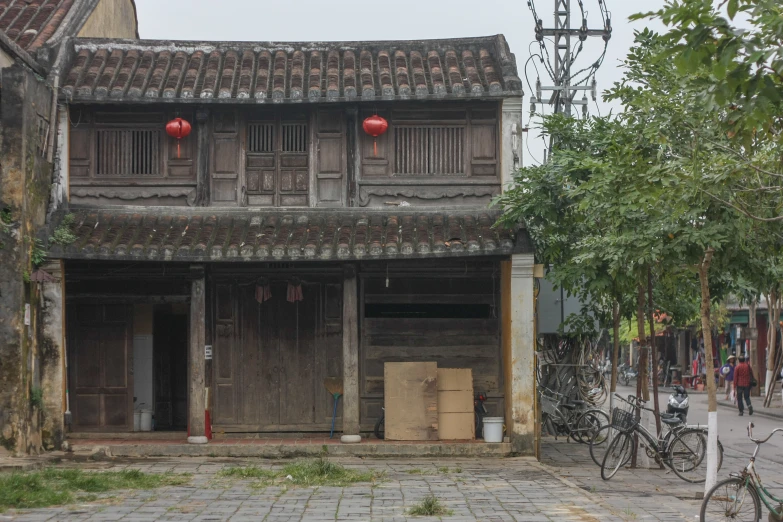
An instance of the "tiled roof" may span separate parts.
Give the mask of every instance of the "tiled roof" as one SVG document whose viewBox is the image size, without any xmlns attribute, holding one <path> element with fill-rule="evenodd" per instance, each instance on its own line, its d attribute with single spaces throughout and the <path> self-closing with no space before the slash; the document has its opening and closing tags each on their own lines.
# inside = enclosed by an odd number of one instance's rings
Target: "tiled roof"
<svg viewBox="0 0 783 522">
<path fill-rule="evenodd" d="M 0 0 L 0 31 L 4 32 L 10 40 L 29 52 L 33 52 L 51 38 L 74 4 L 76 0 Z"/>
<path fill-rule="evenodd" d="M 421 212 L 401 212 L 312 211 L 288 212 L 225 211 L 217 213 L 197 210 L 176 210 L 135 212 L 124 210 L 81 210 L 76 212 L 72 229 L 78 239 L 64 247 L 54 244 L 49 251 L 50 257 L 65 259 L 93 259 L 151 261 L 309 261 L 364 259 L 404 259 L 428 257 L 451 257 L 511 254 L 514 246 L 512 234 L 507 230 L 492 228 L 498 214 L 485 211 L 474 213 L 463 211 Z"/>
<path fill-rule="evenodd" d="M 65 73 L 62 83 L 65 96 L 74 100 L 138 101 L 143 100 L 280 102 L 441 98 L 454 97 L 520 95 L 522 90 L 514 59 L 503 36 L 441 40 L 380 42 L 247 43 L 239 42 L 212 43 L 86 39 L 76 40 L 70 69 Z"/>
</svg>

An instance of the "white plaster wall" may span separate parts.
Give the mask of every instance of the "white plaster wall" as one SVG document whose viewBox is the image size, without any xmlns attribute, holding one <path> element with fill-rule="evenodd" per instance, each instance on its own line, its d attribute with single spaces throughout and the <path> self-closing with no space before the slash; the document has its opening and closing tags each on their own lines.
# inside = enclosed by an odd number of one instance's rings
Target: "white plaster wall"
<svg viewBox="0 0 783 522">
<path fill-rule="evenodd" d="M 152 323 L 152 305 L 135 305 L 134 310 L 133 364 L 135 408 L 154 409 L 153 392 L 153 346 Z"/>
<path fill-rule="evenodd" d="M 14 61 L 12 57 L 5 52 L 1 50 L 0 51 L 0 69 L 8 67 L 14 64 Z"/>
<path fill-rule="evenodd" d="M 502 103 L 502 117 L 501 128 L 502 132 L 501 145 L 501 182 L 503 189 L 511 182 L 513 173 L 521 167 L 523 101 L 522 97 L 505 98 Z"/>
</svg>

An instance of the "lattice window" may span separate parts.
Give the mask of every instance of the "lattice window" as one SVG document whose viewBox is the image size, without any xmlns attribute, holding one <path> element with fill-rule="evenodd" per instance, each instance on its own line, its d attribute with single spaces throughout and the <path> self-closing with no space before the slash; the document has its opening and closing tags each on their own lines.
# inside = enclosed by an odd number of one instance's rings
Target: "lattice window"
<svg viewBox="0 0 783 522">
<path fill-rule="evenodd" d="M 307 152 L 307 125 L 304 123 L 282 123 L 282 152 Z"/>
<path fill-rule="evenodd" d="M 417 126 L 395 125 L 394 130 L 395 154 L 395 165 L 394 170 L 395 174 L 412 175 L 460 175 L 465 173 L 465 142 L 466 132 L 464 127 L 452 126 Z"/>
<path fill-rule="evenodd" d="M 130 130 L 111 130 L 101 129 L 96 131 L 96 175 L 123 175 L 127 176 L 142 175 L 161 175 L 161 131 L 144 129 Z"/>
<path fill-rule="evenodd" d="M 274 133 L 275 127 L 275 123 L 253 123 L 248 125 L 248 152 L 263 153 L 270 153 L 275 151 L 275 137 Z"/>
</svg>

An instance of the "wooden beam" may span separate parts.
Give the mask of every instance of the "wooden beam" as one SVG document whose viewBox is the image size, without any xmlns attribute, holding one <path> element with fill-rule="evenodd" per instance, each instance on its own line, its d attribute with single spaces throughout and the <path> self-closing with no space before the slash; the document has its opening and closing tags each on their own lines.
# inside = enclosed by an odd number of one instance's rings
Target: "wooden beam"
<svg viewBox="0 0 783 522">
<path fill-rule="evenodd" d="M 360 442 L 360 424 L 359 426 L 360 408 L 359 385 L 359 358 L 358 305 L 358 293 L 356 271 L 355 265 L 346 264 L 344 268 L 343 291 L 343 413 L 343 437 L 340 439 L 344 442 Z"/>
<path fill-rule="evenodd" d="M 196 112 L 197 148 L 196 168 L 197 184 L 195 203 L 196 206 L 208 206 L 210 201 L 209 159 L 210 140 L 209 125 L 209 110 L 201 106 Z"/>
<path fill-rule="evenodd" d="M 191 270 L 191 295 L 189 343 L 189 424 L 190 432 L 188 438 L 189 443 L 203 444 L 209 442 L 206 436 L 205 415 L 205 363 L 204 358 L 205 334 L 205 281 L 203 265 L 192 265 Z"/>
</svg>

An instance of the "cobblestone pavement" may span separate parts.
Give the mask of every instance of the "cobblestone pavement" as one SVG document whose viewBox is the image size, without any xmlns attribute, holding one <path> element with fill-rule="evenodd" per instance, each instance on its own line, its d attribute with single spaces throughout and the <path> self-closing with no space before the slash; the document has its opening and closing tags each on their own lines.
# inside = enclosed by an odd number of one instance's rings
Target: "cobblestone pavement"
<svg viewBox="0 0 783 522">
<path fill-rule="evenodd" d="M 673 474 L 658 470 L 622 470 L 610 481 L 601 481 L 599 468 L 593 464 L 584 445 L 546 439 L 542 446 L 542 465 L 530 459 L 416 459 L 382 460 L 350 458 L 331 459 L 350 468 L 383 472 L 383 478 L 376 484 L 357 484 L 345 487 L 270 487 L 255 490 L 249 480 L 231 480 L 216 477 L 218 471 L 229 466 L 248 465 L 270 468 L 283 464 L 268 460 L 203 458 L 123 460 L 83 463 L 65 463 L 60 465 L 101 470 L 137 469 L 147 472 L 189 473 L 193 477 L 188 485 L 147 491 L 116 492 L 94 503 L 71 506 L 2 513 L 0 520 L 36 521 L 75 520 L 104 521 L 262 521 L 271 522 L 344 520 L 367 521 L 443 520 L 456 522 L 557 521 L 696 521 L 701 501 L 695 497 L 703 491 L 703 485 L 686 483 Z M 411 507 L 429 494 L 434 494 L 452 513 L 442 517 L 412 517 L 406 513 Z M 757 465 L 765 482 L 777 494 L 783 490 L 783 476 L 777 463 L 761 460 Z M 747 455 L 727 448 L 720 477 L 747 464 Z"/>
<path fill-rule="evenodd" d="M 335 460 L 350 468 L 384 472 L 384 478 L 376 485 L 358 484 L 346 487 L 294 488 L 269 487 L 261 490 L 250 488 L 250 481 L 218 479 L 214 474 L 224 467 L 250 463 L 269 468 L 273 462 L 230 459 L 193 458 L 173 460 L 147 460 L 130 463 L 81 463 L 80 467 L 116 470 L 130 468 L 150 472 L 192 473 L 192 481 L 187 487 L 169 487 L 151 491 L 127 492 L 96 504 L 29 510 L 0 515 L 0 520 L 37 521 L 68 520 L 112 521 L 264 521 L 269 522 L 345 520 L 369 521 L 440 520 L 457 522 L 554 521 L 621 521 L 624 517 L 614 514 L 588 493 L 565 482 L 532 459 L 367 460 L 344 458 Z M 406 514 L 408 509 L 431 492 L 452 512 L 448 517 L 412 517 Z"/>
<path fill-rule="evenodd" d="M 557 443 L 550 439 L 542 445 L 542 463 L 563 479 L 590 493 L 591 498 L 599 498 L 616 513 L 628 520 L 671 521 L 698 520 L 705 484 L 692 484 L 679 479 L 673 472 L 659 469 L 622 469 L 609 481 L 602 481 L 600 474 L 600 468 L 594 464 L 585 445 L 567 442 L 561 438 Z M 772 460 L 766 459 L 763 452 L 755 464 L 766 487 L 778 497 L 783 496 L 783 466 Z M 725 447 L 723 464 L 718 473 L 718 480 L 728 477 L 730 472 L 739 472 L 748 464 L 750 454 Z M 767 509 L 762 505 L 763 512 L 761 520 L 767 520 Z"/>
</svg>

